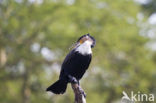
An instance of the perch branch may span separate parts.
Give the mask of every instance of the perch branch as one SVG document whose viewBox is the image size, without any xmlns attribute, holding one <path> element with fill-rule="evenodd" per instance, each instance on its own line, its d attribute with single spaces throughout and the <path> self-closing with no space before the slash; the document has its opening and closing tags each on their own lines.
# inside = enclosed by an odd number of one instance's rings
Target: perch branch
<svg viewBox="0 0 156 103">
<path fill-rule="evenodd" d="M 77 84 L 79 83 L 71 83 L 71 85 L 75 95 L 75 102 L 73 103 L 86 103 L 85 94 L 85 93 L 81 87 L 79 87 L 81 86 Z"/>
</svg>

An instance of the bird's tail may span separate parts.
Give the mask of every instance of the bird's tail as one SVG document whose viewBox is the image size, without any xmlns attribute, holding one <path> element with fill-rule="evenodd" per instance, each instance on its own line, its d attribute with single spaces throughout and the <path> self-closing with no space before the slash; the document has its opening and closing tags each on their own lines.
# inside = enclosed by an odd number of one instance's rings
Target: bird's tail
<svg viewBox="0 0 156 103">
<path fill-rule="evenodd" d="M 62 94 L 66 91 L 67 85 L 68 82 L 64 81 L 66 80 L 61 80 L 61 79 L 57 81 L 46 89 L 46 91 L 50 91 L 56 94 Z"/>
</svg>

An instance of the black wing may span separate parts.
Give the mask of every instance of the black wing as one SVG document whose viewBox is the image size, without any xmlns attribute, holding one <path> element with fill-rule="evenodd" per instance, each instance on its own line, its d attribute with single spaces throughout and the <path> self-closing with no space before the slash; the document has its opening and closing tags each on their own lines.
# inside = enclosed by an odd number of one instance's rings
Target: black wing
<svg viewBox="0 0 156 103">
<path fill-rule="evenodd" d="M 66 78 L 67 74 L 68 75 L 74 76 L 77 80 L 78 78 L 78 80 L 82 78 L 83 75 L 88 68 L 89 65 L 91 61 L 92 56 L 91 54 L 87 55 L 83 55 L 79 53 L 74 50 L 72 50 L 66 57 L 62 65 L 60 76 L 60 78 L 64 78 L 62 79 Z"/>
</svg>

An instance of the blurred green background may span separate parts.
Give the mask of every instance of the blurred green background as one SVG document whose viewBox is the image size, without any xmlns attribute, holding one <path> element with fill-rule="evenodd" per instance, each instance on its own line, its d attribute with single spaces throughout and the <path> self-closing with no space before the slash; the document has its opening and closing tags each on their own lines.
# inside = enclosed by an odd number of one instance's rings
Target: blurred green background
<svg viewBox="0 0 156 103">
<path fill-rule="evenodd" d="M 89 33 L 94 36 L 97 42 L 95 47 L 93 50 L 93 59 L 89 69 L 81 81 L 81 85 L 87 94 L 87 103 L 119 103 L 122 96 L 122 90 L 129 94 L 132 91 L 150 94 L 151 93 L 156 95 L 156 13 L 156 0 L 0 0 L 0 103 L 73 103 L 74 97 L 70 84 L 64 95 L 55 95 L 51 93 L 47 93 L 45 89 L 58 79 L 61 64 L 69 50 L 70 46 L 82 35 Z M 144 103 L 150 103 L 149 101 Z"/>
</svg>

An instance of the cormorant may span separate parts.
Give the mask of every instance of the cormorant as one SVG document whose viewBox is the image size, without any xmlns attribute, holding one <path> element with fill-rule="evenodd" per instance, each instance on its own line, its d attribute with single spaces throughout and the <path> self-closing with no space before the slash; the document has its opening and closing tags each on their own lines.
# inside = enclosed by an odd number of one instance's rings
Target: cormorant
<svg viewBox="0 0 156 103">
<path fill-rule="evenodd" d="M 86 35 L 81 36 L 77 41 L 75 45 L 75 49 L 74 47 L 66 57 L 61 67 L 61 71 L 60 73 L 59 80 L 57 81 L 53 84 L 47 88 L 47 91 L 50 91 L 56 94 L 63 94 L 66 90 L 68 82 L 69 83 L 78 83 L 79 85 L 79 81 L 82 77 L 88 68 L 92 58 L 92 52 L 91 47 L 92 49 L 95 45 L 95 40 L 90 34 L 86 34 Z"/>
</svg>

